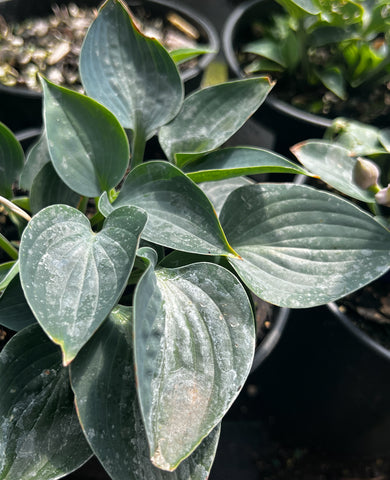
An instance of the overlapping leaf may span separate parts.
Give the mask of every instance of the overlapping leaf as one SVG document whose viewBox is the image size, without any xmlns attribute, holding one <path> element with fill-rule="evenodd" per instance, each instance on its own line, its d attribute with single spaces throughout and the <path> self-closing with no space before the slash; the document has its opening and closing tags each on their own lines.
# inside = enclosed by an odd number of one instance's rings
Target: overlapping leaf
<svg viewBox="0 0 390 480">
<path fill-rule="evenodd" d="M 32 185 L 33 181 L 36 176 L 40 171 L 47 163 L 51 162 L 50 154 L 48 148 L 46 134 L 43 132 L 39 139 L 32 147 L 28 152 L 26 161 L 21 174 L 19 182 L 21 187 L 26 190 L 31 190 Z"/>
<path fill-rule="evenodd" d="M 180 168 L 199 157 L 203 154 L 220 146 L 232 136 L 259 107 L 273 87 L 268 77 L 256 77 L 232 82 L 227 82 L 199 90 L 185 99 L 181 110 L 172 122 L 160 129 L 159 134 L 159 141 L 165 153 L 169 159 L 174 160 Z"/>
<path fill-rule="evenodd" d="M 24 161 L 24 155 L 22 147 L 12 132 L 5 125 L 0 122 L 0 195 L 9 198 L 12 196 L 12 184 L 18 177 L 23 167 Z"/>
<path fill-rule="evenodd" d="M 249 372 L 253 358 L 255 335 L 253 315 L 247 295 L 241 284 L 233 274 L 218 265 L 210 263 L 191 264 L 177 269 L 155 268 L 157 255 L 150 249 L 140 249 L 139 254 L 147 264 L 148 268 L 136 288 L 134 304 L 135 352 L 137 382 L 141 407 L 153 463 L 164 470 L 172 470 L 189 455 L 220 421 L 237 395 Z"/>
<path fill-rule="evenodd" d="M 47 206 L 60 203 L 76 207 L 80 200 L 80 196 L 66 185 L 57 174 L 51 162 L 44 165 L 34 178 L 31 188 L 30 195 L 30 205 L 32 213 L 36 213 Z"/>
<path fill-rule="evenodd" d="M 29 325 L 37 322 L 25 298 L 20 282 L 19 276 L 15 276 L 0 297 L 0 325 L 15 331 L 19 331 Z"/>
<path fill-rule="evenodd" d="M 124 127 L 133 130 L 142 130 L 146 138 L 150 137 L 158 127 L 170 121 L 179 111 L 183 96 L 183 86 L 176 66 L 169 54 L 155 39 L 147 38 L 136 29 L 123 2 L 119 0 L 108 0 L 101 8 L 98 16 L 91 26 L 84 41 L 80 57 L 80 71 L 83 84 L 88 94 L 110 109 L 117 117 Z"/>
<path fill-rule="evenodd" d="M 357 159 L 351 157 L 349 150 L 342 146 L 330 142 L 313 140 L 299 144 L 292 148 L 292 152 L 304 166 L 331 186 L 343 193 L 353 198 L 367 202 L 374 202 L 374 193 L 359 187 L 353 182 L 353 169 Z"/>
<path fill-rule="evenodd" d="M 41 210 L 30 222 L 23 234 L 20 249 L 20 270 L 21 282 L 28 302 L 37 320 L 54 342 L 62 346 L 64 366 L 69 364 L 103 321 L 117 302 L 126 284 L 132 268 L 140 234 L 146 222 L 146 214 L 135 207 L 121 207 L 108 216 L 101 231 L 96 234 L 90 229 L 89 221 L 79 210 L 63 205 L 54 205 Z"/>
<path fill-rule="evenodd" d="M 95 197 L 117 185 L 123 177 L 129 162 L 129 147 L 126 134 L 116 118 L 111 112 L 94 100 L 71 90 L 57 86 L 42 78 L 44 97 L 44 116 L 49 153 L 55 169 L 66 185 L 79 194 L 89 197 Z"/>
<path fill-rule="evenodd" d="M 154 467 L 150 460 L 149 449 L 138 401 L 135 385 L 133 350 L 133 341 L 131 309 L 127 307 L 117 306 L 94 336 L 71 365 L 71 380 L 75 395 L 78 413 L 86 436 L 94 452 L 113 480 L 137 480 L 141 478 L 149 480 L 206 480 L 214 457 L 219 435 L 219 426 L 206 438 L 195 452 L 172 473 L 164 472 Z"/>
<path fill-rule="evenodd" d="M 113 209 L 126 205 L 135 205 L 145 210 L 148 215 L 148 220 L 142 235 L 143 239 L 175 249 L 196 253 L 215 255 L 224 255 L 235 254 L 227 242 L 216 215 L 209 201 L 200 188 L 183 174 L 178 168 L 164 161 L 154 161 L 139 166 L 130 172 L 115 202 L 111 205 L 102 199 L 98 208 L 106 215 Z"/>
<path fill-rule="evenodd" d="M 10 340 L 0 355 L 0 480 L 52 480 L 61 478 L 81 466 L 92 454 L 83 434 L 75 411 L 67 368 L 61 367 L 61 351 L 50 341 L 39 326 L 35 324 L 22 330 Z"/>
<path fill-rule="evenodd" d="M 238 188 L 229 196 L 221 212 L 220 219 L 229 241 L 242 258 L 233 257 L 228 259 L 243 280 L 256 295 L 276 305 L 300 308 L 309 307 L 333 301 L 369 283 L 386 271 L 390 264 L 390 232 L 384 228 L 369 215 L 354 205 L 334 195 L 305 186 L 282 184 L 264 184 Z"/>
<path fill-rule="evenodd" d="M 305 169 L 277 154 L 268 150 L 258 148 L 246 147 L 233 147 L 214 151 L 187 165 L 183 169 L 187 176 L 196 182 L 201 182 L 219 180 L 248 175 L 252 175 L 266 173 L 280 173 L 303 174 L 309 173 Z"/>
</svg>

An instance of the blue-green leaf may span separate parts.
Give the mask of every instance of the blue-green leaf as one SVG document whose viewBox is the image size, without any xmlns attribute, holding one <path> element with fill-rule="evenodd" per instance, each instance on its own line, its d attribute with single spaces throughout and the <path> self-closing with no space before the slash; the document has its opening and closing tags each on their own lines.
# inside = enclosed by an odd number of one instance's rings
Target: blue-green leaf
<svg viewBox="0 0 390 480">
<path fill-rule="evenodd" d="M 128 165 L 130 152 L 126 133 L 112 113 L 94 100 L 71 90 L 59 87 L 42 78 L 44 97 L 44 115 L 49 152 L 55 169 L 62 180 L 70 188 L 79 194 L 89 197 L 99 196 L 104 191 L 108 191 L 116 186 L 122 180 Z"/>
<path fill-rule="evenodd" d="M 335 195 L 306 186 L 290 184 L 262 184 L 239 188 L 231 193 L 224 205 L 220 218 L 228 239 L 242 258 L 228 257 L 229 261 L 246 284 L 256 295 L 273 304 L 294 308 L 304 308 L 327 303 L 342 297 L 373 281 L 388 270 L 390 263 L 390 233 L 368 214 L 351 203 Z"/>
<path fill-rule="evenodd" d="M 111 313 L 107 319 L 71 365 L 71 381 L 75 396 L 78 414 L 85 434 L 94 452 L 113 480 L 206 480 L 214 457 L 219 435 L 219 426 L 204 440 L 197 450 L 172 473 L 164 472 L 154 467 L 150 460 L 148 444 L 137 397 L 134 369 L 131 308 L 118 306 Z"/>
<path fill-rule="evenodd" d="M 219 265 L 208 263 L 191 264 L 177 269 L 156 268 L 157 255 L 152 249 L 139 249 L 138 255 L 143 258 L 148 267 L 136 289 L 134 303 L 134 328 L 136 372 L 140 404 L 150 448 L 152 462 L 158 467 L 167 470 L 172 470 L 193 451 L 220 421 L 238 394 L 251 368 L 255 343 L 255 332 L 253 314 L 247 294 L 236 276 Z"/>
<path fill-rule="evenodd" d="M 324 181 L 339 191 L 353 198 L 366 202 L 375 202 L 374 193 L 363 189 L 356 185 L 353 180 L 353 169 L 357 159 L 352 157 L 350 151 L 341 145 L 324 140 L 320 141 L 313 140 L 311 141 L 303 142 L 293 147 L 291 150 L 301 163 L 314 174 L 318 176 Z"/>
<path fill-rule="evenodd" d="M 156 40 L 144 36 L 134 25 L 125 4 L 118 0 L 108 0 L 102 6 L 96 19 L 91 26 L 84 41 L 80 57 L 80 71 L 83 84 L 89 96 L 93 97 L 112 111 L 124 127 L 133 130 L 141 129 L 147 138 L 153 135 L 156 129 L 170 121 L 179 111 L 183 98 L 183 86 L 177 67 L 167 51 Z"/>
<path fill-rule="evenodd" d="M 184 166 L 183 170 L 189 178 L 196 182 L 202 182 L 226 179 L 236 177 L 266 173 L 277 173 L 308 174 L 308 172 L 300 166 L 273 152 L 264 149 L 249 147 L 233 147 L 214 151 Z"/>
<path fill-rule="evenodd" d="M 64 366 L 69 364 L 107 316 L 117 302 L 125 287 L 133 265 L 140 234 L 146 222 L 146 214 L 135 207 L 123 207 L 114 211 L 107 217 L 101 231 L 96 234 L 91 230 L 89 220 L 79 211 L 71 207 L 63 205 L 54 205 L 41 210 L 29 223 L 23 234 L 20 249 L 20 274 L 22 286 L 31 309 L 40 324 L 52 340 L 62 347 Z"/>
<path fill-rule="evenodd" d="M 200 188 L 177 168 L 166 161 L 153 161 L 140 165 L 130 172 L 116 200 L 110 205 L 103 197 L 99 203 L 99 208 L 105 216 L 114 209 L 126 205 L 135 205 L 145 210 L 149 216 L 142 237 L 147 240 L 171 248 L 200 254 L 219 255 L 228 255 L 235 254 L 228 243 L 211 204 Z"/>
<path fill-rule="evenodd" d="M 24 328 L 7 343 L 0 356 L 0 480 L 52 480 L 61 478 L 75 470 L 90 458 L 91 452 L 82 432 L 75 410 L 67 369 L 62 367 L 60 350 L 50 341 L 37 324 Z"/>
<path fill-rule="evenodd" d="M 220 146 L 232 136 L 258 108 L 263 102 L 273 86 L 268 77 L 255 77 L 253 78 L 223 83 L 197 91 L 185 99 L 181 110 L 173 121 L 159 130 L 159 141 L 168 158 L 175 161 L 180 168 L 193 159 Z"/>
</svg>

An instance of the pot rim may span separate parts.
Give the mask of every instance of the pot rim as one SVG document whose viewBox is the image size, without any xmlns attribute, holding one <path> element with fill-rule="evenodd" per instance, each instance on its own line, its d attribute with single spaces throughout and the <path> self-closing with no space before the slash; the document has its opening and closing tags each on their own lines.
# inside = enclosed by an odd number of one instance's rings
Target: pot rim
<svg viewBox="0 0 390 480">
<path fill-rule="evenodd" d="M 229 66 L 235 75 L 239 78 L 245 78 L 237 60 L 234 50 L 233 40 L 237 26 L 245 12 L 255 5 L 260 3 L 265 0 L 249 0 L 236 7 L 226 20 L 222 33 L 222 45 L 224 54 Z M 290 117 L 298 118 L 301 122 L 326 128 L 330 127 L 332 123 L 332 119 L 310 113 L 295 107 L 286 102 L 279 99 L 272 93 L 270 93 L 264 103 L 280 113 Z"/>
<path fill-rule="evenodd" d="M 390 361 L 390 350 L 389 350 L 374 340 L 351 321 L 351 319 L 345 313 L 341 312 L 338 306 L 335 302 L 331 302 L 326 305 L 330 312 L 335 315 L 344 327 L 348 330 L 362 343 L 373 350 L 379 355 L 388 361 Z"/>
<path fill-rule="evenodd" d="M 256 348 L 254 357 L 250 373 L 252 373 L 263 363 L 273 350 L 277 344 L 282 334 L 287 323 L 288 318 L 290 313 L 290 308 L 282 307 L 277 309 L 276 318 L 271 330 Z"/>
<path fill-rule="evenodd" d="M 181 5 L 177 0 L 144 0 L 141 2 L 133 0 L 125 0 L 129 6 L 141 5 L 143 3 L 156 4 L 163 7 L 165 6 L 173 9 L 189 18 L 205 32 L 209 41 L 209 46 L 212 52 L 200 56 L 197 65 L 184 71 L 181 75 L 182 81 L 186 82 L 197 76 L 217 55 L 220 47 L 220 41 L 216 29 L 210 20 L 187 5 Z M 18 96 L 22 95 L 27 97 L 39 99 L 42 98 L 42 93 L 23 87 L 10 87 L 0 84 L 0 91 L 9 95 L 13 95 Z M 2 3 L 6 4 L 8 0 L 0 0 L 0 5 Z M 103 2 L 100 0 L 97 5 L 100 6 Z"/>
</svg>

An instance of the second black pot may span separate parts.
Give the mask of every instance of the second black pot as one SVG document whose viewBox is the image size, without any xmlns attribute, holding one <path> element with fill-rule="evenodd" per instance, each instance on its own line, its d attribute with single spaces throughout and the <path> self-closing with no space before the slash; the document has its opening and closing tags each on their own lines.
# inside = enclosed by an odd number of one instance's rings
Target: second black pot
<svg viewBox="0 0 390 480">
<path fill-rule="evenodd" d="M 279 153 L 290 156 L 289 148 L 300 141 L 310 138 L 322 138 L 326 128 L 331 125 L 333 120 L 306 112 L 278 99 L 272 92 L 255 114 L 255 119 L 273 132 L 275 137 L 273 148 Z M 237 58 L 238 45 L 251 41 L 249 34 L 251 30 L 250 26 L 255 19 L 267 17 L 281 7 L 275 2 L 266 0 L 249 0 L 236 7 L 228 18 L 223 29 L 222 40 L 223 51 L 232 74 L 242 79 L 244 75 Z"/>
<path fill-rule="evenodd" d="M 270 432 L 274 439 L 289 446 L 316 448 L 344 456 L 359 455 L 373 457 L 390 455 L 390 352 L 376 343 L 352 323 L 333 303 L 327 306 L 304 310 L 292 310 L 288 322 L 280 340 L 273 353 L 265 364 L 254 373 L 260 390 L 259 401 Z"/>
</svg>

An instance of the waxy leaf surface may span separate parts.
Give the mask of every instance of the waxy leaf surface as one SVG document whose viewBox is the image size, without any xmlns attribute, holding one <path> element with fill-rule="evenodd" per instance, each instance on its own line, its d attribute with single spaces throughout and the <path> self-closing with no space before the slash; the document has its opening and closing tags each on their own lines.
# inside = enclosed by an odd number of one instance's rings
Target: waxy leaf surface
<svg viewBox="0 0 390 480">
<path fill-rule="evenodd" d="M 333 143 L 322 141 L 313 141 L 315 140 L 301 143 L 292 148 L 292 152 L 305 167 L 331 186 L 343 193 L 353 198 L 367 202 L 374 202 L 374 194 L 357 186 L 353 180 L 352 174 L 356 159 L 351 157 L 349 150 L 342 146 Z"/>
<path fill-rule="evenodd" d="M 255 182 L 247 177 L 235 177 L 223 180 L 217 181 L 212 181 L 198 184 L 202 190 L 207 196 L 213 205 L 218 216 L 222 209 L 224 203 L 232 191 L 240 187 L 245 185 L 249 185 Z"/>
<path fill-rule="evenodd" d="M 167 247 L 184 251 L 203 254 L 220 255 L 234 254 L 225 237 L 213 208 L 206 196 L 198 186 L 184 175 L 179 169 L 165 161 L 155 161 L 142 164 L 130 172 L 117 198 L 112 205 L 103 200 L 99 203 L 99 207 L 105 216 L 112 210 L 124 205 L 135 205 L 145 210 L 148 215 L 147 224 L 142 234 L 142 238 Z"/>
<path fill-rule="evenodd" d="M 258 296 L 273 304 L 294 308 L 303 308 L 323 304 L 340 298 L 370 282 L 384 273 L 390 266 L 390 232 L 385 229 L 369 215 L 354 205 L 332 194 L 301 185 L 277 184 L 264 184 L 238 188 L 229 196 L 221 212 L 220 219 L 229 241 L 242 258 L 227 258 L 247 286 Z"/>
<path fill-rule="evenodd" d="M 148 268 L 136 288 L 134 304 L 134 327 L 136 370 L 139 397 L 153 464 L 165 470 L 172 470 L 193 451 L 220 421 L 238 394 L 248 375 L 253 359 L 255 336 L 253 314 L 246 292 L 236 277 L 224 268 L 212 263 L 196 263 L 176 269 L 155 268 L 157 256 L 152 249 L 140 249 L 138 253 L 148 264 Z"/>
<path fill-rule="evenodd" d="M 76 207 L 80 200 L 80 196 L 66 185 L 57 174 L 51 162 L 46 164 L 45 164 L 34 178 L 30 193 L 30 203 L 31 211 L 35 213 L 48 206 L 60 203 Z"/>
<path fill-rule="evenodd" d="M 33 181 L 36 176 L 46 164 L 51 162 L 51 158 L 49 153 L 46 135 L 44 132 L 37 141 L 31 148 L 28 153 L 22 172 L 20 176 L 19 183 L 22 188 L 29 191 L 31 189 Z"/>
<path fill-rule="evenodd" d="M 117 0 L 108 0 L 101 9 L 98 16 L 91 26 L 84 41 L 80 58 L 80 71 L 83 84 L 89 96 L 93 97 L 112 111 L 125 128 L 134 130 L 141 129 L 147 138 L 153 135 L 156 129 L 170 121 L 179 111 L 183 97 L 183 88 L 181 79 L 174 62 L 167 51 L 154 39 L 148 38 L 141 34 L 134 25 L 124 4 Z"/>
<path fill-rule="evenodd" d="M 5 125 L 0 122 L 0 195 L 10 199 L 12 195 L 12 184 L 18 177 L 23 167 L 24 161 L 24 155 L 22 147 L 12 132 Z"/>
<path fill-rule="evenodd" d="M 183 170 L 189 178 L 196 182 L 204 182 L 265 173 L 281 173 L 304 174 L 308 172 L 298 165 L 273 152 L 258 148 L 242 147 L 234 147 L 217 150 L 206 155 L 184 167 Z"/>
<path fill-rule="evenodd" d="M 149 448 L 137 397 L 134 369 L 133 348 L 133 328 L 130 307 L 117 306 L 71 365 L 71 381 L 75 396 L 78 414 L 85 434 L 93 451 L 113 480 L 137 480 L 141 479 L 154 480 L 206 480 L 214 457 L 219 435 L 219 426 L 214 430 L 191 456 L 181 464 L 174 473 L 167 473 L 155 467 L 150 461 Z"/>
<path fill-rule="evenodd" d="M 108 216 L 101 231 L 96 234 L 90 229 L 89 220 L 80 212 L 74 208 L 62 205 L 54 205 L 46 208 L 33 217 L 23 233 L 20 250 L 20 274 L 22 286 L 29 304 L 37 320 L 52 340 L 62 347 L 64 365 L 69 364 L 103 321 L 117 302 L 126 284 L 133 265 L 139 237 L 146 220 L 146 214 L 135 207 L 124 207 L 116 210 Z"/>
<path fill-rule="evenodd" d="M 70 385 L 68 371 L 61 364 L 61 354 L 59 348 L 52 343 L 39 326 L 35 324 L 23 329 L 10 340 L 0 355 L 0 480 L 53 480 L 61 478 L 81 466 L 92 454 L 83 434 L 74 407 L 74 398 Z"/>
<path fill-rule="evenodd" d="M 55 169 L 62 180 L 73 190 L 79 194 L 89 197 L 99 196 L 103 192 L 115 187 L 123 177 L 128 165 L 130 153 L 126 134 L 118 121 L 112 113 L 94 100 L 71 90 L 55 85 L 42 78 L 42 83 L 44 95 L 44 116 L 49 153 Z"/>
<path fill-rule="evenodd" d="M 176 161 L 177 165 L 181 167 L 203 154 L 220 146 L 232 136 L 258 108 L 262 104 L 273 85 L 267 77 L 260 77 L 229 82 L 199 90 L 185 99 L 181 110 L 172 122 L 160 129 L 159 134 L 159 141 L 168 158 Z M 177 154 L 184 154 L 182 158 Z"/>
</svg>

